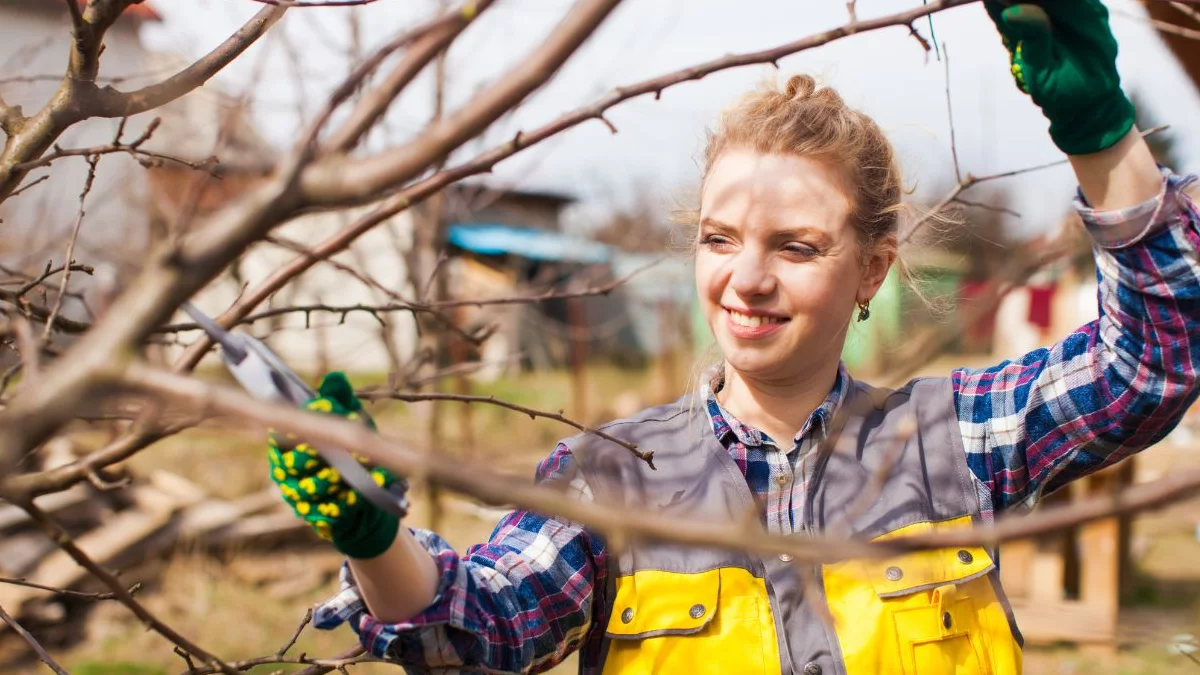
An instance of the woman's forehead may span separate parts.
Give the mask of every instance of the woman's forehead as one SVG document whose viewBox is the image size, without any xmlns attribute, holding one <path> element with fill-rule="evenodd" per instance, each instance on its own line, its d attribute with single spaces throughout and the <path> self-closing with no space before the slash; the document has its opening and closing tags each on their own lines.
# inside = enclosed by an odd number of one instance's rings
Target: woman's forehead
<svg viewBox="0 0 1200 675">
<path fill-rule="evenodd" d="M 826 162 L 800 156 L 758 153 L 750 150 L 729 150 L 716 160 L 706 178 L 701 198 L 701 216 L 735 227 L 796 227 L 800 225 L 830 227 L 845 223 L 851 210 L 850 200 L 843 185 L 840 173 Z"/>
</svg>

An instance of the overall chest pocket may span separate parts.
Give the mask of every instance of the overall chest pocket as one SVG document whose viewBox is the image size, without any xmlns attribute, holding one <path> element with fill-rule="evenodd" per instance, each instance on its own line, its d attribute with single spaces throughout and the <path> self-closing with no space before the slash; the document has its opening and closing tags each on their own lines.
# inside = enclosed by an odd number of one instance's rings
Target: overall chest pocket
<svg viewBox="0 0 1200 675">
<path fill-rule="evenodd" d="M 824 566 L 823 575 L 827 599 L 848 675 L 891 673 L 910 675 L 1009 675 L 1020 671 L 1020 654 L 1005 612 L 988 576 L 996 567 L 987 551 L 980 546 L 917 552 L 886 559 L 863 561 L 850 561 Z M 930 530 L 930 523 L 918 523 L 919 529 Z"/>
<path fill-rule="evenodd" d="M 780 665 L 774 625 L 764 581 L 741 568 L 720 568 L 700 573 L 681 573 L 656 570 L 645 570 L 617 577 L 615 597 L 606 629 L 607 645 L 603 674 L 684 673 L 691 675 L 737 673 L 780 673 Z"/>
</svg>

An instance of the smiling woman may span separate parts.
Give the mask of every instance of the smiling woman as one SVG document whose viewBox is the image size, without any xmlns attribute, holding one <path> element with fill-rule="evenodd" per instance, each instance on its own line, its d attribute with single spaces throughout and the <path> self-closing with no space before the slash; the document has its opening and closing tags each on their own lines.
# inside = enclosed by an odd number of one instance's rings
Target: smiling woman
<svg viewBox="0 0 1200 675">
<path fill-rule="evenodd" d="M 1099 317 L 1058 344 L 984 370 L 959 370 L 889 391 L 852 380 L 838 359 L 856 307 L 861 321 L 894 260 L 903 193 L 891 145 L 874 122 L 806 75 L 750 93 L 727 110 L 709 137 L 696 231 L 695 264 L 698 295 L 724 360 L 694 393 L 601 428 L 616 439 L 654 448 L 655 469 L 612 442 L 587 434 L 564 440 L 538 468 L 538 480 L 567 482 L 578 499 L 614 502 L 716 527 L 737 523 L 780 535 L 834 534 L 880 540 L 989 522 L 998 511 L 1028 509 L 1042 495 L 1150 446 L 1174 426 L 1197 395 L 1200 346 L 1188 327 L 1200 320 L 1200 279 L 1191 261 L 1200 253 L 1200 212 L 1182 188 L 1192 181 L 1158 169 L 1137 129 L 1114 69 L 1116 48 L 1100 0 L 1057 0 L 1036 5 L 985 3 L 1008 48 L 1017 83 L 1049 117 L 1051 138 L 1068 154 L 1081 187 L 1076 207 L 1094 240 L 1100 279 Z M 284 491 L 303 516 L 349 557 L 341 594 L 315 612 L 319 628 L 350 622 L 373 653 L 424 669 L 450 667 L 521 673 L 545 671 L 578 649 L 582 673 L 1008 674 L 1021 671 L 1021 637 L 1001 588 L 994 549 L 967 547 L 797 569 L 791 556 L 767 557 L 736 550 L 687 548 L 651 541 L 623 541 L 611 551 L 602 538 L 577 523 L 523 510 L 504 516 L 488 542 L 460 556 L 437 535 L 380 518 L 365 501 L 332 515 L 321 505 L 344 503 L 348 490 L 328 469 L 297 446 L 271 449 Z M 351 388 L 332 377 L 321 387 L 331 410 L 360 410 Z"/>
</svg>

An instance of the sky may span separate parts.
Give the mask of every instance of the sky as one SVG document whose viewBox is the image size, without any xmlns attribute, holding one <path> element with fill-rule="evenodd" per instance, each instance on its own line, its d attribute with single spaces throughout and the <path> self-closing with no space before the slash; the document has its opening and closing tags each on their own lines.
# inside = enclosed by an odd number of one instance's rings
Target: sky
<svg viewBox="0 0 1200 675">
<path fill-rule="evenodd" d="M 1012 84 L 1005 51 L 980 3 L 936 14 L 932 35 L 946 50 L 940 55 L 926 53 L 903 27 L 856 35 L 779 61 L 779 72 L 770 66 L 743 67 L 670 88 L 658 101 L 648 96 L 625 102 L 606 115 L 618 129 L 617 135 L 592 120 L 498 166 L 495 179 L 509 186 L 565 192 L 580 199 L 575 218 L 585 220 L 643 199 L 666 206 L 686 201 L 697 185 L 705 131 L 726 103 L 765 80 L 800 72 L 812 73 L 877 120 L 895 144 L 915 199 L 934 201 L 953 184 L 946 90 L 952 102 L 957 153 L 962 171 L 981 176 L 1062 159 L 1050 141 L 1040 111 Z M 757 50 L 792 41 L 848 22 L 842 0 L 626 0 L 548 85 L 455 156 L 459 160 L 598 98 L 608 90 L 731 53 Z M 347 72 L 355 40 L 366 50 L 434 12 L 435 0 L 381 0 L 364 8 L 294 8 L 268 38 L 220 75 L 216 85 L 234 94 L 252 86 L 259 131 L 273 143 L 286 146 L 300 127 L 300 121 Z M 1200 155 L 1186 139 L 1200 137 L 1200 98 L 1132 0 L 1107 0 L 1120 49 L 1118 63 L 1126 91 L 1135 92 L 1150 120 L 1170 124 L 1187 171 L 1200 171 Z M 567 0 L 500 0 L 463 34 L 448 55 L 447 103 L 456 107 L 536 46 L 571 5 Z M 217 44 L 262 6 L 252 1 L 204 0 L 183 3 L 154 2 L 164 21 L 144 28 L 146 47 L 195 58 Z M 1075 184 L 1068 167 L 1061 167 L 1006 180 L 1021 216 L 1012 226 L 1028 236 L 1055 222 L 1068 209 Z M 388 117 L 386 129 L 371 138 L 371 148 L 390 146 L 418 132 L 432 110 L 432 77 L 424 77 L 399 99 Z M 895 13 L 921 4 L 919 0 L 857 0 L 859 19 Z M 929 39 L 931 25 L 922 19 L 917 28 Z"/>
</svg>

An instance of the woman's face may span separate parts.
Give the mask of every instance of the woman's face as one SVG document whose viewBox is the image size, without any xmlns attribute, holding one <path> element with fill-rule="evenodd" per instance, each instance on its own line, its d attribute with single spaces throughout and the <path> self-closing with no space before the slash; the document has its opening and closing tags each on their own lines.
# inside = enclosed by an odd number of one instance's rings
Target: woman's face
<svg viewBox="0 0 1200 675">
<path fill-rule="evenodd" d="M 854 227 L 849 220 L 852 205 L 839 173 L 824 162 L 799 156 L 767 154 L 736 148 L 723 152 L 711 168 L 702 193 L 696 264 L 696 281 L 702 308 L 728 365 L 745 377 L 766 382 L 790 382 L 818 375 L 838 362 L 855 301 L 869 299 L 881 283 L 891 262 L 891 253 L 871 256 L 865 265 Z"/>
</svg>

